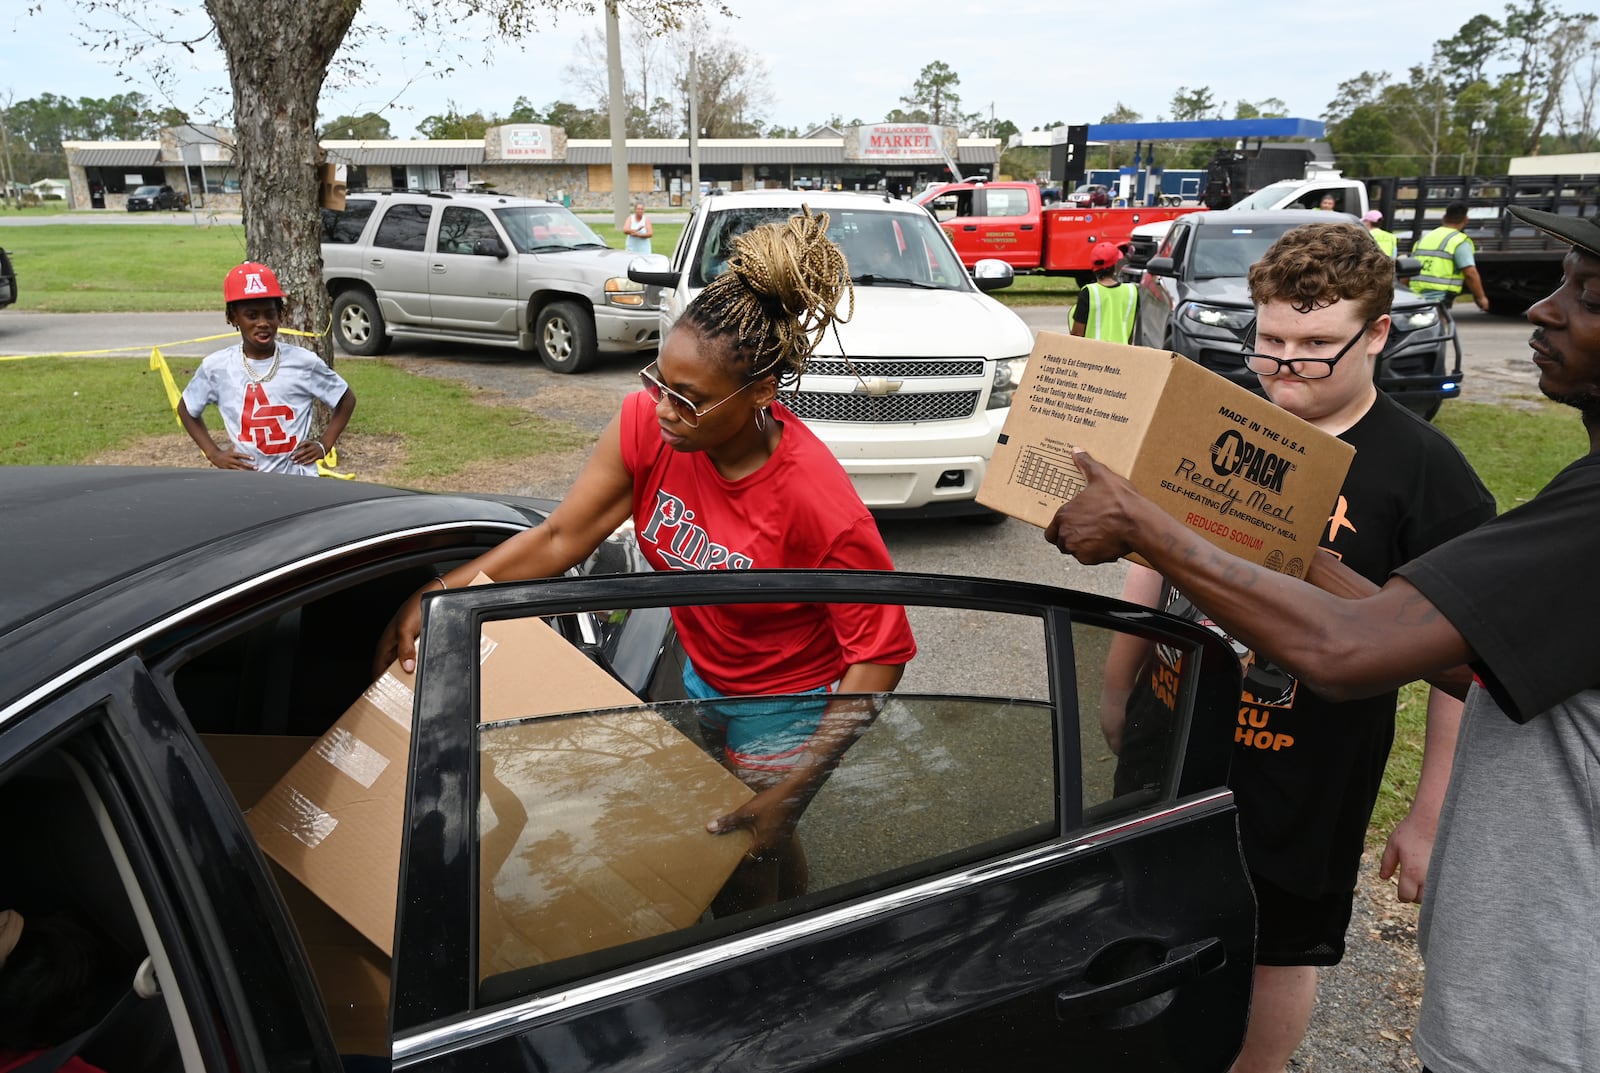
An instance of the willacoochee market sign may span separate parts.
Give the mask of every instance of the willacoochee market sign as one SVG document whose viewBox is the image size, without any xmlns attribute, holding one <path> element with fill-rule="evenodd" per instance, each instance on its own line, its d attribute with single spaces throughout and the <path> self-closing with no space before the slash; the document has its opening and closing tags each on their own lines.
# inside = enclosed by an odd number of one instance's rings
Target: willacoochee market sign
<svg viewBox="0 0 1600 1073">
<path fill-rule="evenodd" d="M 914 163 L 936 163 L 945 161 L 958 144 L 960 132 L 954 127 L 925 124 L 875 124 L 847 128 L 843 141 L 843 155 L 846 160 L 864 162 L 892 161 Z"/>
</svg>

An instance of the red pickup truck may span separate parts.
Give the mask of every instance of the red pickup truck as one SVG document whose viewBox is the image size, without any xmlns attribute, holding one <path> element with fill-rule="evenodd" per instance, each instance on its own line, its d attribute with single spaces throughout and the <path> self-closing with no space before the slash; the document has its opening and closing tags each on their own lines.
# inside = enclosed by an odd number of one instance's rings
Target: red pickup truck
<svg viewBox="0 0 1600 1073">
<path fill-rule="evenodd" d="M 1200 206 L 1174 207 L 1099 208 L 1064 205 L 1045 208 L 1037 185 L 1030 182 L 997 181 L 946 184 L 924 192 L 915 201 L 929 210 L 949 235 L 962 262 L 970 268 L 983 258 L 1001 259 L 1019 271 L 1037 270 L 1045 274 L 1075 275 L 1081 284 L 1094 278 L 1090 250 L 1102 240 L 1125 247 L 1135 226 L 1171 219 L 1204 208 Z"/>
</svg>

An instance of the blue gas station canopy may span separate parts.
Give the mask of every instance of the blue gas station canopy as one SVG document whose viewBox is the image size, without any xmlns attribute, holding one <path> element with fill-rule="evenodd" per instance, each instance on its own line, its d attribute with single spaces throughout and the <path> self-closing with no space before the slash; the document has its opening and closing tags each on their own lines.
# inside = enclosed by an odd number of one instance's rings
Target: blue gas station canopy
<svg viewBox="0 0 1600 1073">
<path fill-rule="evenodd" d="M 1125 142 L 1205 140 L 1303 138 L 1319 139 L 1324 136 L 1325 124 L 1319 120 L 1288 117 L 1230 120 L 1210 120 L 1088 125 L 1087 138 L 1090 142 Z"/>
</svg>

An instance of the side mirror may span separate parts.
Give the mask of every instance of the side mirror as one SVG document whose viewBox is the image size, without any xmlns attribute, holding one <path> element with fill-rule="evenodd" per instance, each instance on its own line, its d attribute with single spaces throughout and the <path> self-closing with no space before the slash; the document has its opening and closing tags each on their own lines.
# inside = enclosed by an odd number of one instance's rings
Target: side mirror
<svg viewBox="0 0 1600 1073">
<path fill-rule="evenodd" d="M 1407 278 L 1420 275 L 1422 271 L 1422 265 L 1420 259 L 1410 256 L 1400 256 L 1395 259 L 1395 273 L 1397 278 Z"/>
<path fill-rule="evenodd" d="M 1175 263 L 1170 256 L 1151 257 L 1144 265 L 1145 270 L 1154 275 L 1173 277 L 1176 273 Z"/>
<path fill-rule="evenodd" d="M 986 292 L 1006 288 L 1014 282 L 1014 271 L 1011 265 L 1001 260 L 985 258 L 976 262 L 972 272 L 974 283 L 980 291 Z"/>
<path fill-rule="evenodd" d="M 472 252 L 476 256 L 492 256 L 498 259 L 504 259 L 509 255 L 507 249 L 498 237 L 482 238 L 475 240 Z"/>
<path fill-rule="evenodd" d="M 678 285 L 681 273 L 670 269 L 670 260 L 665 255 L 652 253 L 637 257 L 628 262 L 627 275 L 630 280 L 647 285 L 671 289 Z"/>
</svg>

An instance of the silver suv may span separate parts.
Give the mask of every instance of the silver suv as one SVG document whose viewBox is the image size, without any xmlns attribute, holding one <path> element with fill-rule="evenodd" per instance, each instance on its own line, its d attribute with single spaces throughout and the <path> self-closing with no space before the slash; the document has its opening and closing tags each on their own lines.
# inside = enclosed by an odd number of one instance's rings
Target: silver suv
<svg viewBox="0 0 1600 1073">
<path fill-rule="evenodd" d="M 323 212 L 323 277 L 333 304 L 333 336 L 342 350 L 355 355 L 383 354 L 394 335 L 508 346 L 533 352 L 555 373 L 576 373 L 591 367 L 599 351 L 630 352 L 654 349 L 660 341 L 655 293 L 627 279 L 627 265 L 636 255 L 610 248 L 583 222 L 561 205 L 539 200 L 470 193 L 367 192 L 349 196 L 342 212 Z"/>
</svg>

